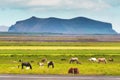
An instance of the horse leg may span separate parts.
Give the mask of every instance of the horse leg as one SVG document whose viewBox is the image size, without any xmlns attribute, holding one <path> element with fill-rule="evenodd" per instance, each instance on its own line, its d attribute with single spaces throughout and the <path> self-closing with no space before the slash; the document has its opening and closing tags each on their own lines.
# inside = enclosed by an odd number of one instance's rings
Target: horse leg
<svg viewBox="0 0 120 80">
<path fill-rule="evenodd" d="M 52 68 L 54 68 L 54 64 L 52 64 Z"/>
<path fill-rule="evenodd" d="M 71 64 L 72 63 L 71 59 L 69 63 Z"/>
<path fill-rule="evenodd" d="M 78 64 L 78 61 L 76 61 L 76 64 Z"/>
<path fill-rule="evenodd" d="M 32 66 L 30 64 L 30 69 L 32 69 Z"/>
<path fill-rule="evenodd" d="M 21 65 L 22 67 L 23 70 L 23 64 Z"/>
<path fill-rule="evenodd" d="M 49 69 L 49 65 L 48 63 L 48 67 Z"/>
<path fill-rule="evenodd" d="M 100 61 L 97 62 L 100 63 Z"/>
<path fill-rule="evenodd" d="M 105 65 L 107 63 L 106 59 L 105 61 Z"/>
</svg>

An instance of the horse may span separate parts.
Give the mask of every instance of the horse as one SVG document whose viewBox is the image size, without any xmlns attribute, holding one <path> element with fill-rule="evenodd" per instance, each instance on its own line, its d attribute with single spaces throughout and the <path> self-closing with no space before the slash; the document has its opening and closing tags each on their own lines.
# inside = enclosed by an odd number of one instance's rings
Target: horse
<svg viewBox="0 0 120 80">
<path fill-rule="evenodd" d="M 98 63 L 103 62 L 106 64 L 107 62 L 108 61 L 104 58 L 99 58 L 97 59 Z"/>
<path fill-rule="evenodd" d="M 20 60 L 19 58 L 18 62 L 22 62 L 21 58 Z"/>
<path fill-rule="evenodd" d="M 49 61 L 48 64 L 48 69 L 51 65 L 53 69 L 54 67 L 54 62 L 53 61 Z"/>
<path fill-rule="evenodd" d="M 40 62 L 38 62 L 39 67 L 40 66 L 44 66 L 44 63 Z"/>
<path fill-rule="evenodd" d="M 71 68 L 68 70 L 68 74 L 79 74 L 79 72 L 78 68 Z"/>
<path fill-rule="evenodd" d="M 78 63 L 76 64 L 81 64 L 78 59 L 77 57 L 73 57 L 75 58 L 71 58 L 69 62 L 70 64 L 74 62 Z"/>
<path fill-rule="evenodd" d="M 74 68 L 70 68 L 68 71 L 68 74 L 74 74 Z"/>
<path fill-rule="evenodd" d="M 47 62 L 47 58 L 44 58 L 40 61 L 43 63 Z"/>
<path fill-rule="evenodd" d="M 61 61 L 66 61 L 66 58 L 61 58 Z"/>
<path fill-rule="evenodd" d="M 29 69 L 32 69 L 32 67 L 30 63 L 28 62 L 22 62 L 21 65 L 23 70 L 24 66 L 31 68 Z"/>
<path fill-rule="evenodd" d="M 92 62 L 97 62 L 97 59 L 95 58 L 89 58 L 91 59 L 87 59 Z"/>
<path fill-rule="evenodd" d="M 113 62 L 115 60 L 113 58 L 109 58 L 108 61 Z"/>
</svg>

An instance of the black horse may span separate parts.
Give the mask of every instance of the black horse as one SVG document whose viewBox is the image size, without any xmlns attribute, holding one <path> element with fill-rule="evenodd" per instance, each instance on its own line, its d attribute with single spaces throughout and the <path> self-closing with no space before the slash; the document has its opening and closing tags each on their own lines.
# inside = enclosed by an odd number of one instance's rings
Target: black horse
<svg viewBox="0 0 120 80">
<path fill-rule="evenodd" d="M 54 68 L 54 64 L 53 61 L 49 61 L 51 62 L 48 62 L 48 69 L 51 65 L 53 69 Z"/>
<path fill-rule="evenodd" d="M 30 63 L 28 62 L 22 62 L 21 65 L 23 70 L 24 66 L 31 68 L 29 69 L 32 69 L 32 67 Z"/>
</svg>

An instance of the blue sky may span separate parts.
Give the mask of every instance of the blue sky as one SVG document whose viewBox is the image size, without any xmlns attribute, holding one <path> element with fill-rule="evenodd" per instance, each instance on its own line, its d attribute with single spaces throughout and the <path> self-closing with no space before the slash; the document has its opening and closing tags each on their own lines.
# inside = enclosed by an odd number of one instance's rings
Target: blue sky
<svg viewBox="0 0 120 80">
<path fill-rule="evenodd" d="M 14 24 L 15 24 L 16 21 L 23 20 L 28 18 L 32 16 L 35 16 L 40 18 L 55 17 L 61 18 L 65 18 L 70 19 L 68 18 L 78 17 L 82 16 L 97 20 L 112 23 L 113 25 L 113 29 L 120 33 L 120 0 L 0 0 L 0 25 L 10 26 Z"/>
</svg>

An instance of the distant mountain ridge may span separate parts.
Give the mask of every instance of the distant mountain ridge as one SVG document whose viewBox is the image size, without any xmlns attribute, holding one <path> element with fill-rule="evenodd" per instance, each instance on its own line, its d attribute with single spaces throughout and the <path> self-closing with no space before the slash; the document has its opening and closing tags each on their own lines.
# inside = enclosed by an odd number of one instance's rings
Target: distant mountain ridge
<svg viewBox="0 0 120 80">
<path fill-rule="evenodd" d="M 0 26 L 0 32 L 8 32 L 9 27 L 5 26 Z"/>
<path fill-rule="evenodd" d="M 63 19 L 51 17 L 49 18 L 38 18 L 33 16 L 33 17 L 30 18 L 25 20 L 19 21 L 17 21 L 15 25 L 13 25 L 9 28 L 8 32 L 24 32 L 39 33 L 56 33 L 71 34 L 117 34 L 117 32 L 112 29 L 112 25 L 113 24 L 104 22 L 93 20 L 88 18 L 82 17 L 78 17 L 70 19 Z"/>
</svg>

